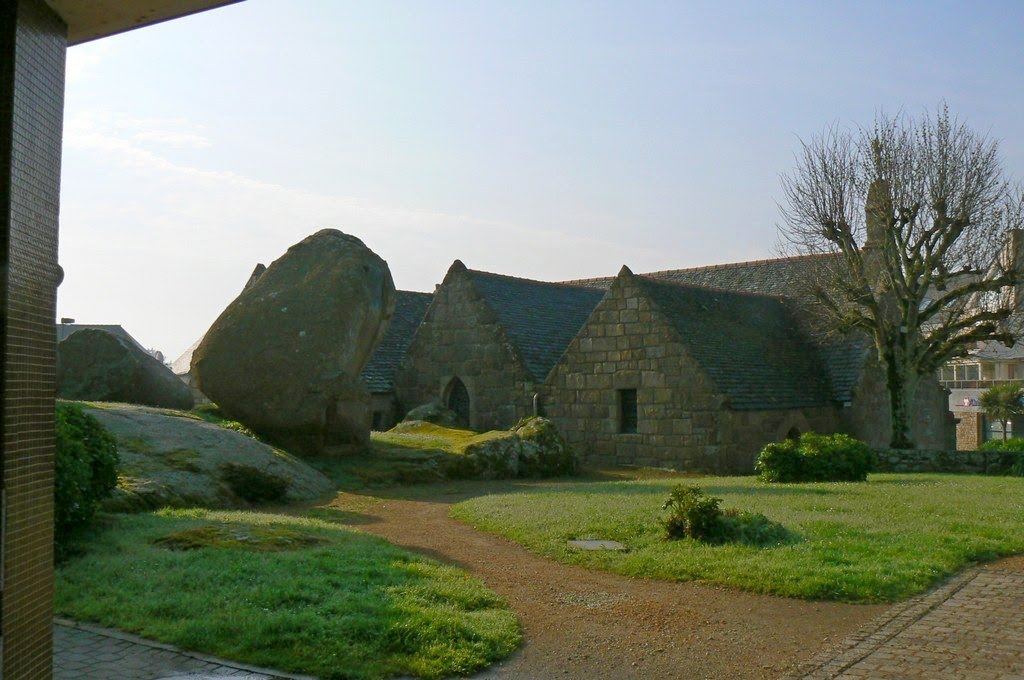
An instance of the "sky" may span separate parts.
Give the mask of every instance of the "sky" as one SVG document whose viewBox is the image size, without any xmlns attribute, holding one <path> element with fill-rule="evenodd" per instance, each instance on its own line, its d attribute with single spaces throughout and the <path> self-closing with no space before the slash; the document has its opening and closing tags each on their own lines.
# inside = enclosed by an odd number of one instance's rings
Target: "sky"
<svg viewBox="0 0 1024 680">
<path fill-rule="evenodd" d="M 943 102 L 976 130 L 999 140 L 1007 174 L 1024 181 L 1023 3 L 1015 1 L 703 2 L 442 1 L 250 0 L 68 49 L 61 204 L 59 315 L 85 323 L 119 323 L 141 342 L 173 359 L 199 338 L 241 289 L 257 263 L 269 264 L 305 236 L 328 226 L 357 236 L 387 261 L 398 289 L 432 291 L 456 257 L 473 268 L 548 281 L 614 275 L 624 263 L 637 272 L 770 258 L 777 254 L 781 174 L 792 171 L 799 146 L 831 125 L 870 125 L 877 112 L 923 114 Z"/>
</svg>

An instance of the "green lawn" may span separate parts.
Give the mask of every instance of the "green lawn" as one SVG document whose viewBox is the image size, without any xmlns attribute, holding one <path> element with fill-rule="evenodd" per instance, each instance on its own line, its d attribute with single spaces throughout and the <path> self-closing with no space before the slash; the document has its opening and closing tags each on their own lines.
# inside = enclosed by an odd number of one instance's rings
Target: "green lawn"
<svg viewBox="0 0 1024 680">
<path fill-rule="evenodd" d="M 452 515 L 483 530 L 503 535 L 540 554 L 561 561 L 635 576 L 671 580 L 698 580 L 756 591 L 804 598 L 864 602 L 889 602 L 916 594 L 973 562 L 1024 551 L 1024 478 L 913 474 L 876 474 L 865 483 L 764 484 L 751 477 L 734 478 L 665 479 L 561 485 L 533 492 L 481 496 L 455 505 Z M 666 515 L 660 508 L 672 486 L 680 482 L 700 484 L 708 493 L 724 498 L 723 507 L 763 513 L 797 535 L 791 542 L 763 548 L 734 545 L 708 546 L 691 540 L 665 541 L 659 520 Z M 628 552 L 587 552 L 569 548 L 566 542 L 580 537 L 618 540 L 628 546 Z"/>
<path fill-rule="evenodd" d="M 424 422 L 401 423 L 395 430 L 371 433 L 371 450 L 366 454 L 313 461 L 313 465 L 343 488 L 369 488 L 430 483 L 447 480 L 452 470 L 460 465 L 467 447 L 510 434 L 506 431 L 492 431 L 481 433 L 455 428 L 447 428 Z"/>
<path fill-rule="evenodd" d="M 427 678 L 470 673 L 510 654 L 522 639 L 516 617 L 498 597 L 465 572 L 405 551 L 377 538 L 338 526 L 323 510 L 316 519 L 251 512 L 165 511 L 151 514 L 114 516 L 86 545 L 86 553 L 59 566 L 55 607 L 60 614 L 117 628 L 190 649 L 257 665 L 330 678 L 378 678 L 406 674 Z"/>
</svg>

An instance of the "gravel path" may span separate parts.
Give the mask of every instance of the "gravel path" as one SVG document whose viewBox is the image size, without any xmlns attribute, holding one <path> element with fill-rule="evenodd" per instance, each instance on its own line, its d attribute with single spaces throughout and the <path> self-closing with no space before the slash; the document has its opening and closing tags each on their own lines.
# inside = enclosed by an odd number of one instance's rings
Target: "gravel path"
<svg viewBox="0 0 1024 680">
<path fill-rule="evenodd" d="M 352 522 L 399 545 L 457 565 L 473 573 L 508 601 L 524 626 L 526 643 L 515 656 L 483 673 L 480 678 L 582 678 L 595 679 L 654 678 L 776 678 L 795 672 L 817 654 L 838 645 L 848 636 L 885 611 L 885 606 L 811 602 L 746 593 L 707 585 L 642 580 L 561 564 L 532 554 L 508 540 L 477 531 L 448 517 L 449 505 L 469 496 L 439 486 L 436 495 L 416 498 L 388 498 L 379 503 L 360 495 L 342 493 L 333 505 L 355 514 Z"/>
</svg>

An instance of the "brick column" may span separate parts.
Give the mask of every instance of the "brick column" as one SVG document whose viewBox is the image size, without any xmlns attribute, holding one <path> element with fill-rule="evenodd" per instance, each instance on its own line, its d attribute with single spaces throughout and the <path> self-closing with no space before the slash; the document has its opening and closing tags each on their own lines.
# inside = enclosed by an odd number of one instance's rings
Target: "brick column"
<svg viewBox="0 0 1024 680">
<path fill-rule="evenodd" d="M 66 25 L 42 0 L 1 0 L 0 5 L 0 223 L 0 339 L 4 345 L 0 365 L 3 509 L 2 514 L 2 603 L 0 607 L 0 632 L 3 646 L 0 671 L 7 680 L 52 677 L 54 396 L 55 350 L 55 299 L 60 270 L 57 265 L 58 219 Z"/>
</svg>

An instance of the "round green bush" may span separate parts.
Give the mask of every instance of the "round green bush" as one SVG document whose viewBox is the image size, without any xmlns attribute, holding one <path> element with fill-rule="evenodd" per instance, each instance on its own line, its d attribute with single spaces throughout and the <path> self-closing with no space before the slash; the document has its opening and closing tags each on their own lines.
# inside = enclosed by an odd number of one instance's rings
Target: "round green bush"
<svg viewBox="0 0 1024 680">
<path fill-rule="evenodd" d="M 116 440 L 98 421 L 75 404 L 58 403 L 56 407 L 55 486 L 54 496 L 55 540 L 59 546 L 77 530 L 86 525 L 93 519 L 99 502 L 110 495 L 116 485 L 118 458 Z"/>
<path fill-rule="evenodd" d="M 769 444 L 763 449 L 754 468 L 761 480 L 768 482 L 781 482 L 864 481 L 872 467 L 873 455 L 867 444 L 845 434 L 822 435 L 814 433 L 804 433 L 799 439 Z"/>
</svg>

